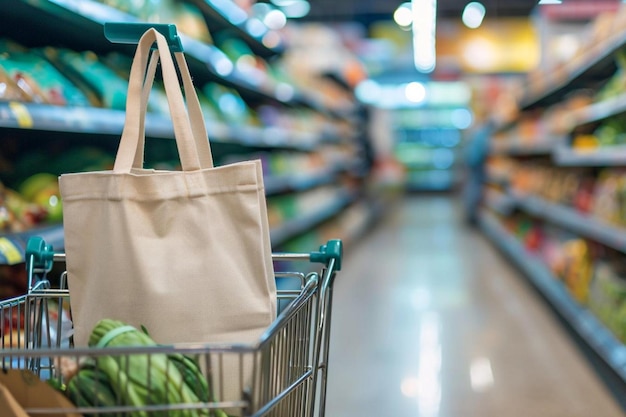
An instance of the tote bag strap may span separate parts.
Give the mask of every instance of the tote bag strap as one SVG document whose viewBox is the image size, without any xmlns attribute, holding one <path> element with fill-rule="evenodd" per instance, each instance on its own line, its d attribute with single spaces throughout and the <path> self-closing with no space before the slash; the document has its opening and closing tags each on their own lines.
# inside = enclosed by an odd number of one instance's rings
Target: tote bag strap
<svg viewBox="0 0 626 417">
<path fill-rule="evenodd" d="M 185 107 L 183 98 L 174 64 L 165 38 L 154 29 L 149 29 L 139 41 L 131 69 L 130 75 L 126 109 L 126 119 L 115 162 L 114 171 L 119 173 L 130 172 L 134 164 L 143 160 L 143 152 L 137 157 L 138 151 L 143 151 L 145 116 L 147 108 L 147 92 L 144 100 L 144 90 L 150 91 L 144 87 L 151 87 L 154 74 L 147 74 L 151 80 L 146 82 L 146 70 L 148 58 L 152 44 L 156 42 L 162 67 L 163 79 L 180 159 L 184 171 L 193 171 L 213 166 L 209 144 L 206 134 L 206 130 L 199 104 L 184 57 L 177 58 L 178 63 L 183 66 L 181 73 L 186 90 L 187 101 L 190 108 L 195 108 L 188 113 Z M 195 119 L 190 122 L 190 114 Z M 199 138 L 195 133 L 203 134 Z"/>
<path fill-rule="evenodd" d="M 194 137 L 197 141 L 204 140 L 208 140 L 207 130 L 205 126 L 204 119 L 199 102 L 186 61 L 182 52 L 176 52 L 175 55 L 183 82 L 191 126 Z M 150 56 L 150 59 L 146 73 L 142 93 L 142 106 L 141 115 L 147 112 L 148 101 L 155 77 L 157 65 L 159 61 L 159 50 L 153 50 Z M 134 169 L 143 169 L 144 159 L 145 133 L 145 118 L 140 118 L 140 133 L 135 156 L 132 167 Z M 209 141 L 208 146 L 200 146 L 197 150 L 202 167 L 207 168 L 213 167 L 213 160 Z M 190 105 L 190 99 L 198 102 Z M 190 95 L 191 90 L 193 94 Z"/>
</svg>

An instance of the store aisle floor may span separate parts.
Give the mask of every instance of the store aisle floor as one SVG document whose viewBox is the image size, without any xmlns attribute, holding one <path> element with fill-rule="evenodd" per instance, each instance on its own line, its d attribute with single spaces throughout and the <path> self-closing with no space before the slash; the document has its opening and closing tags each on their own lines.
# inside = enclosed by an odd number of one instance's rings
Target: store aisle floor
<svg viewBox="0 0 626 417">
<path fill-rule="evenodd" d="M 347 250 L 343 269 L 335 285 L 327 408 L 328 417 L 474 417 L 611 417 L 624 415 L 548 307 L 486 239 L 463 226 L 457 205 L 450 196 L 410 196 L 394 208 L 377 228 Z"/>
</svg>

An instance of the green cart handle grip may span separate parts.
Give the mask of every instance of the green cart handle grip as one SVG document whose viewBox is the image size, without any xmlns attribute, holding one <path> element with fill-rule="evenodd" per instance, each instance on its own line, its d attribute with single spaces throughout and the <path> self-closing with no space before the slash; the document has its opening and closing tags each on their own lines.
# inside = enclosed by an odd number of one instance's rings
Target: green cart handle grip
<svg viewBox="0 0 626 417">
<path fill-rule="evenodd" d="M 176 26 L 173 24 L 135 23 L 121 22 L 106 22 L 104 25 L 104 35 L 111 43 L 130 44 L 137 44 L 144 33 L 151 28 L 155 29 L 165 37 L 172 52 L 184 52 L 182 42 L 177 32 Z"/>
<path fill-rule="evenodd" d="M 320 252 L 310 252 L 310 258 L 311 262 L 322 263 L 328 265 L 331 259 L 335 260 L 334 266 L 337 271 L 341 270 L 342 261 L 343 253 L 343 244 L 341 240 L 335 239 L 337 240 L 330 240 L 324 245 L 320 246 Z"/>
<path fill-rule="evenodd" d="M 54 256 L 54 253 L 52 245 L 46 243 L 42 237 L 34 236 L 28 239 L 25 253 L 26 257 L 26 266 L 27 270 L 31 261 L 33 269 L 42 269 L 48 272 L 52 269 Z"/>
</svg>

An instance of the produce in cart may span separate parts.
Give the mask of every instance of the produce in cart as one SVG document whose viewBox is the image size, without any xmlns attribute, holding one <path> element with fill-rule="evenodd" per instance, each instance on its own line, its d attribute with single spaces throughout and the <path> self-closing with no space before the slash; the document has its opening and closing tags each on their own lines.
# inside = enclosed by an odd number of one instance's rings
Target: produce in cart
<svg viewBox="0 0 626 417">
<path fill-rule="evenodd" d="M 152 405 L 156 406 L 190 404 L 198 404 L 198 409 L 167 410 L 156 413 L 155 416 L 188 417 L 228 417 L 222 410 L 209 410 L 199 405 L 214 401 L 210 392 L 209 386 L 197 363 L 190 357 L 178 353 L 160 354 L 107 355 L 88 358 L 81 362 L 74 375 L 69 375 L 69 380 L 64 390 L 69 399 L 79 407 L 96 407 L 135 406 L 139 408 Z M 97 324 L 90 336 L 89 346 L 95 348 L 157 346 L 144 329 L 143 332 L 121 321 L 104 319 Z M 140 410 L 128 414 L 132 417 L 147 417 L 146 411 Z M 104 417 L 113 416 L 116 413 L 104 413 Z M 65 363 L 65 367 L 72 366 Z"/>
</svg>

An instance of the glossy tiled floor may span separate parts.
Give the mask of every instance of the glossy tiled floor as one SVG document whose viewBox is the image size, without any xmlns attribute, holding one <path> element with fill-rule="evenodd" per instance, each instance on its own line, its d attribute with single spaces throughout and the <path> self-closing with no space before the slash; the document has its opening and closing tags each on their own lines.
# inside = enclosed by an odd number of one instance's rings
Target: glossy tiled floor
<svg viewBox="0 0 626 417">
<path fill-rule="evenodd" d="M 344 268 L 336 281 L 328 390 L 327 416 L 332 417 L 557 417 L 624 416 L 595 374 L 545 304 L 482 236 L 463 227 L 457 207 L 449 196 L 413 196 L 401 203 L 377 228 L 347 250 Z"/>
</svg>

